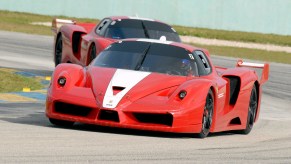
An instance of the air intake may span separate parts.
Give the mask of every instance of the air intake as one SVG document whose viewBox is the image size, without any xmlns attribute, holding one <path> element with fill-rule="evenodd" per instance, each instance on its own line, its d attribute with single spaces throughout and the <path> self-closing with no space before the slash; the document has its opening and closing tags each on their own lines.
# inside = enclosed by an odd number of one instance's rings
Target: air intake
<svg viewBox="0 0 291 164">
<path fill-rule="evenodd" d="M 92 110 L 92 109 L 87 107 L 75 105 L 62 102 L 57 102 L 54 104 L 54 108 L 55 112 L 62 114 L 70 115 L 75 116 L 79 116 L 84 117 L 88 115 Z"/>
<path fill-rule="evenodd" d="M 239 117 L 235 117 L 237 118 L 233 118 L 230 122 L 229 125 L 241 125 L 241 121 Z"/>
<path fill-rule="evenodd" d="M 112 87 L 113 93 L 113 95 L 115 95 L 119 93 L 120 92 L 125 89 L 125 87 L 115 86 Z"/>
<path fill-rule="evenodd" d="M 170 114 L 157 114 L 141 113 L 133 113 L 133 115 L 137 120 L 137 121 L 142 123 L 157 124 L 169 126 L 172 126 L 173 120 L 173 116 Z"/>
<path fill-rule="evenodd" d="M 116 122 L 119 122 L 119 118 L 118 113 L 117 111 L 107 110 L 100 110 L 98 117 L 99 120 L 104 120 Z"/>
</svg>

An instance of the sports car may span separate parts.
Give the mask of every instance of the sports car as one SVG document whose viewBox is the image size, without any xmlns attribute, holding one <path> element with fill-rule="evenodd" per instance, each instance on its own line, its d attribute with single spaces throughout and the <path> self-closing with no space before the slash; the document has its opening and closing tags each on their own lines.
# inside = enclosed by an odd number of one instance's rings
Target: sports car
<svg viewBox="0 0 291 164">
<path fill-rule="evenodd" d="M 108 17 L 101 20 L 99 24 L 89 23 L 78 23 L 72 20 L 56 19 L 52 20 L 52 30 L 54 34 L 54 59 L 55 65 L 62 63 L 73 63 L 78 64 L 82 66 L 86 66 L 105 48 L 110 44 L 118 40 L 128 38 L 145 38 L 158 39 L 162 36 L 164 36 L 169 40 L 179 42 L 181 42 L 180 37 L 172 27 L 160 21 L 151 19 L 135 17 L 117 16 L 112 17 Z"/>
<path fill-rule="evenodd" d="M 70 126 L 77 122 L 106 126 L 178 133 L 192 133 L 202 138 L 206 137 L 209 133 L 234 130 L 244 134 L 248 134 L 259 117 L 262 92 L 262 85 L 268 80 L 269 64 L 250 63 L 239 60 L 234 68 L 227 68 L 217 67 L 212 64 L 209 53 L 207 50 L 180 43 L 168 41 L 164 39 L 159 40 L 145 39 L 127 39 L 115 42 L 102 51 L 92 62 L 89 66 L 85 67 L 74 64 L 61 64 L 56 67 L 47 95 L 46 106 L 46 114 L 52 124 L 63 126 Z M 253 68 L 259 68 L 262 72 L 260 79 Z"/>
</svg>

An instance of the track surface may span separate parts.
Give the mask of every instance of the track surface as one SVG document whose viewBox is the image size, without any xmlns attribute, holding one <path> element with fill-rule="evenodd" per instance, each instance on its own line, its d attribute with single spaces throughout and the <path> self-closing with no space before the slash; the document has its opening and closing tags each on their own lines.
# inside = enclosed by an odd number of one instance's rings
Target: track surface
<svg viewBox="0 0 291 164">
<path fill-rule="evenodd" d="M 94 163 L 101 162 L 105 163 L 109 162 L 116 163 L 120 162 L 125 163 L 191 163 L 195 162 L 236 163 L 291 163 L 291 109 L 289 109 L 291 104 L 291 65 L 287 65 L 271 63 L 270 79 L 264 87 L 260 119 L 249 135 L 243 135 L 228 133 L 223 133 L 211 134 L 207 139 L 199 139 L 186 135 L 166 133 L 161 133 L 121 129 L 109 128 L 79 124 L 70 129 L 59 128 L 51 125 L 44 115 L 45 106 L 44 102 L 32 103 L 0 103 L 0 163 L 9 162 L 15 163 L 26 162 L 38 162 Z M 0 31 L 0 67 L 8 67 L 40 71 L 50 75 L 54 68 L 52 57 L 52 47 L 53 38 L 49 37 L 7 32 Z M 214 56 L 213 60 L 216 65 L 229 67 L 234 66 L 235 59 L 218 57 Z"/>
</svg>

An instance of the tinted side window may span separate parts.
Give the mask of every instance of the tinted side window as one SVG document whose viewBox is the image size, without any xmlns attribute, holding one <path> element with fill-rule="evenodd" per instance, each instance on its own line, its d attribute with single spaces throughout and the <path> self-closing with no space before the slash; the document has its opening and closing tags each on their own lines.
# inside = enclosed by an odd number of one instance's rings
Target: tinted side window
<svg viewBox="0 0 291 164">
<path fill-rule="evenodd" d="M 160 39 L 161 36 L 166 36 L 166 39 L 170 41 L 181 42 L 179 35 L 176 32 L 172 27 L 166 24 L 158 22 L 152 21 L 143 21 L 145 27 L 148 33 L 149 37 L 149 38 L 154 39 Z"/>
<path fill-rule="evenodd" d="M 127 41 L 129 42 L 115 43 L 114 43 L 108 47 L 98 55 L 94 61 L 94 66 L 107 67 L 123 69 L 127 69 L 134 70 L 138 64 L 138 63 L 144 54 L 145 50 L 150 46 L 150 43 L 144 42 L 133 42 Z"/>
<path fill-rule="evenodd" d="M 105 31 L 111 22 L 111 20 L 107 18 L 105 19 L 103 19 L 100 23 L 96 29 L 96 33 L 101 36 L 104 36 Z"/>
<path fill-rule="evenodd" d="M 205 52 L 201 51 L 197 50 L 198 51 L 194 51 L 194 53 L 193 53 L 196 59 L 197 64 L 199 69 L 199 75 L 206 75 L 210 74 L 212 70 L 211 71 L 211 66 L 207 57 L 204 53 Z"/>
<path fill-rule="evenodd" d="M 104 36 L 108 38 L 118 39 L 133 38 L 146 38 L 145 32 L 142 23 L 143 22 L 139 20 L 129 19 L 120 19 L 122 20 L 118 20 L 111 22 L 107 29 Z"/>
</svg>

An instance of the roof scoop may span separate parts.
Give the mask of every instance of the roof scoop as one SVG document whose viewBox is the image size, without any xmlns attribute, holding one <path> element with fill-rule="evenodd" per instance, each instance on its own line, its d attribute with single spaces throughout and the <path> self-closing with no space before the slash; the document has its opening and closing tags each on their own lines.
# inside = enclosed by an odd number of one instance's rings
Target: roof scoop
<svg viewBox="0 0 291 164">
<path fill-rule="evenodd" d="M 166 36 L 161 36 L 159 40 L 163 42 L 164 42 L 168 41 L 166 40 Z"/>
</svg>

